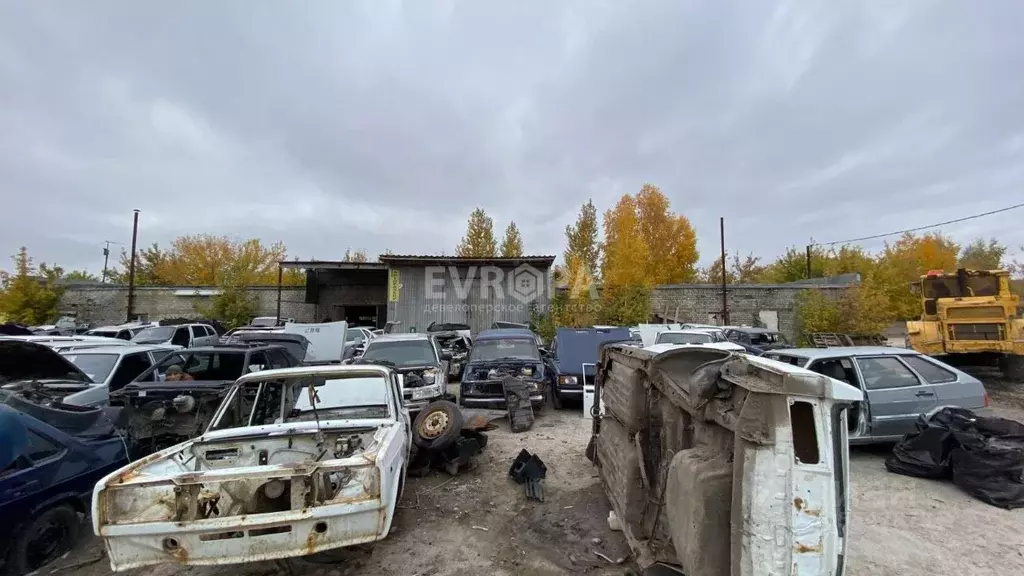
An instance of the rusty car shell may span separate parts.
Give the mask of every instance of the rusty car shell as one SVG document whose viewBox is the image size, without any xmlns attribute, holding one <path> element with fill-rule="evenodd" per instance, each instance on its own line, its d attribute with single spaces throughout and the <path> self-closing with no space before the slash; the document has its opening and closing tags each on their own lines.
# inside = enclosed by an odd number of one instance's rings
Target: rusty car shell
<svg viewBox="0 0 1024 576">
<path fill-rule="evenodd" d="M 691 346 L 657 349 L 611 345 L 604 348 L 597 374 L 598 394 L 606 411 L 594 421 L 594 447 L 587 449 L 641 569 L 658 562 L 674 565 L 689 576 L 758 575 L 842 576 L 845 567 L 851 501 L 846 413 L 849 406 L 863 398 L 861 391 L 840 381 L 789 364 L 705 346 Z"/>
<path fill-rule="evenodd" d="M 248 375 L 237 381 L 205 435 L 147 456 L 103 478 L 94 488 L 92 508 L 93 529 L 103 539 L 112 570 L 119 571 L 163 563 L 190 565 L 221 565 L 289 558 L 383 539 L 389 532 L 408 460 L 411 436 L 408 413 L 402 408 L 396 375 L 387 367 L 331 365 L 270 370 Z M 379 377 L 387 389 L 387 417 L 331 420 L 327 413 L 313 421 L 295 421 L 215 430 L 236 393 L 241 400 L 245 384 L 260 386 L 277 378 L 312 376 L 343 378 L 355 375 Z"/>
</svg>

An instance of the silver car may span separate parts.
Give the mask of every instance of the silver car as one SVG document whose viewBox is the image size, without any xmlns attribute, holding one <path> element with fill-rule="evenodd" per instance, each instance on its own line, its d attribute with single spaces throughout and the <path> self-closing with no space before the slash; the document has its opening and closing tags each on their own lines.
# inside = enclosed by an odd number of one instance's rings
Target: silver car
<svg viewBox="0 0 1024 576">
<path fill-rule="evenodd" d="M 178 346 L 162 345 L 136 345 L 128 344 L 123 346 L 96 347 L 85 349 L 61 351 L 61 355 L 85 373 L 95 383 L 85 389 L 67 396 L 62 401 L 67 404 L 85 406 L 97 406 L 107 404 L 110 391 L 122 388 L 170 353 L 182 348 Z"/>
<path fill-rule="evenodd" d="M 942 406 L 957 406 L 974 410 L 984 409 L 989 406 L 989 398 L 981 381 L 935 359 L 907 349 L 890 347 L 837 347 L 772 350 L 765 353 L 764 357 L 802 367 L 858 387 L 865 393 L 866 400 L 852 408 L 847 419 L 850 435 L 849 444 L 896 442 L 905 434 L 916 430 L 915 423 L 919 415 Z"/>
</svg>

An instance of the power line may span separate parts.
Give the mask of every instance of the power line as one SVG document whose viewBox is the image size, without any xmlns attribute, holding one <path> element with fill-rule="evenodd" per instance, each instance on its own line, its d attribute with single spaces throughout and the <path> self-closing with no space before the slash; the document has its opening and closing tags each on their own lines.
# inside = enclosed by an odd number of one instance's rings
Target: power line
<svg viewBox="0 0 1024 576">
<path fill-rule="evenodd" d="M 1018 204 L 991 211 L 924 226 L 916 227 L 893 232 L 862 237 L 845 240 L 823 243 L 813 243 L 808 246 L 821 246 L 841 244 L 845 244 L 886 237 L 938 227 L 970 220 L 1011 210 L 1024 207 L 1024 203 Z"/>
</svg>

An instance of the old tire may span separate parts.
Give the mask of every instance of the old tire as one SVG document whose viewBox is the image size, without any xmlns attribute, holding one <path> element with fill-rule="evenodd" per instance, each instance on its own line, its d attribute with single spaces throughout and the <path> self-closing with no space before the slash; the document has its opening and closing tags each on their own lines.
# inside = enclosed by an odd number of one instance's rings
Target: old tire
<svg viewBox="0 0 1024 576">
<path fill-rule="evenodd" d="M 71 550 L 74 545 L 80 525 L 78 514 L 71 506 L 65 504 L 56 506 L 43 510 L 21 530 L 11 546 L 5 571 L 13 575 L 27 574 L 35 571 L 59 558 Z"/>
<path fill-rule="evenodd" d="M 413 441 L 421 449 L 432 451 L 442 450 L 453 444 L 459 438 L 463 422 L 462 413 L 457 405 L 448 401 L 436 401 L 423 408 L 416 418 L 413 423 Z"/>
</svg>

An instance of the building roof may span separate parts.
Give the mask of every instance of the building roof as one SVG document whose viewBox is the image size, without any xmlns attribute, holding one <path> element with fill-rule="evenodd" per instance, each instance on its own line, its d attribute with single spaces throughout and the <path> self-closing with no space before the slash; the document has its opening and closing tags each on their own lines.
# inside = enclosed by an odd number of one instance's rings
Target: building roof
<svg viewBox="0 0 1024 576">
<path fill-rule="evenodd" d="M 387 264 L 410 265 L 485 265 L 514 267 L 526 264 L 537 267 L 547 268 L 554 264 L 555 256 L 538 255 L 507 258 L 501 257 L 486 257 L 482 258 L 470 257 L 423 255 L 402 255 L 386 254 L 378 257 L 380 261 Z"/>
<path fill-rule="evenodd" d="M 386 270 L 386 265 L 382 262 L 363 262 L 341 261 L 325 261 L 317 260 L 301 261 L 295 260 L 293 261 L 282 261 L 278 263 L 280 268 L 289 269 L 315 269 L 368 270 Z"/>
</svg>

